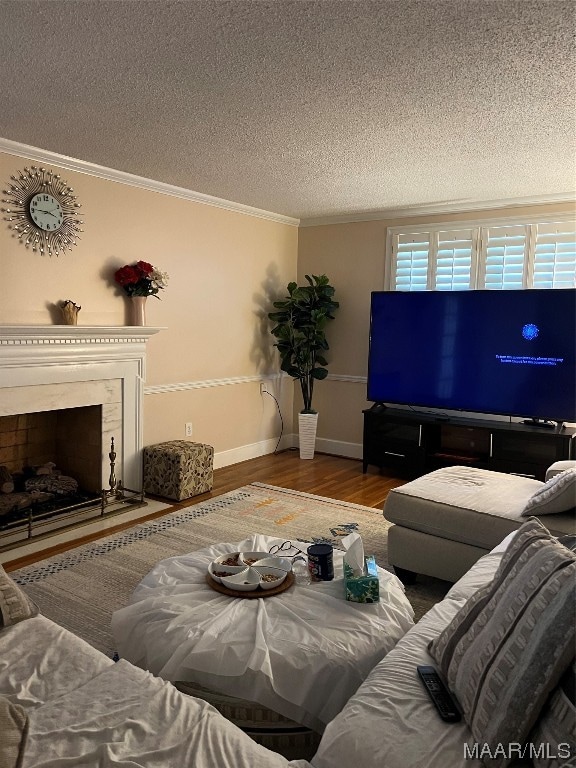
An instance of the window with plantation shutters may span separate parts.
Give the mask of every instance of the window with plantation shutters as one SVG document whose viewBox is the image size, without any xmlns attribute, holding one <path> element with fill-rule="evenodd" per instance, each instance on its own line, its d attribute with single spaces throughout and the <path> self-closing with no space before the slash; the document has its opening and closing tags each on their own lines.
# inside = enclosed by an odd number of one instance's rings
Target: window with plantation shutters
<svg viewBox="0 0 576 768">
<path fill-rule="evenodd" d="M 566 214 L 550 220 L 538 220 L 534 217 L 515 220 L 496 220 L 423 226 L 389 228 L 387 249 L 389 269 L 386 284 L 388 289 L 408 291 L 489 289 L 493 290 L 535 288 L 563 288 L 576 287 L 576 222 L 573 217 Z"/>
</svg>

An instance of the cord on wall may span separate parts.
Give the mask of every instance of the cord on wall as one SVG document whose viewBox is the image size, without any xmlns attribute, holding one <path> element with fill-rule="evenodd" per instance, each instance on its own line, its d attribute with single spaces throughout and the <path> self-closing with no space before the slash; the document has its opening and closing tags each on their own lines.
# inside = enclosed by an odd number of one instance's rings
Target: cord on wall
<svg viewBox="0 0 576 768">
<path fill-rule="evenodd" d="M 283 433 L 283 420 L 280 407 L 277 398 L 267 389 L 266 385 L 261 385 L 261 393 L 269 395 L 275 401 L 280 419 L 281 423 L 281 432 L 274 450 L 273 453 L 276 456 L 278 449 Z"/>
</svg>

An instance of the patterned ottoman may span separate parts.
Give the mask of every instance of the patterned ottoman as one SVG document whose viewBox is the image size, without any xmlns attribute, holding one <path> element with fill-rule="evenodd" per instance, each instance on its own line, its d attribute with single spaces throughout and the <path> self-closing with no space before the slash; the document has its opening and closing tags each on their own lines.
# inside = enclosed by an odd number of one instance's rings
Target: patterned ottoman
<svg viewBox="0 0 576 768">
<path fill-rule="evenodd" d="M 179 501 L 211 490 L 213 486 L 213 462 L 214 448 L 209 445 L 186 441 L 170 441 L 144 447 L 144 492 Z"/>
</svg>

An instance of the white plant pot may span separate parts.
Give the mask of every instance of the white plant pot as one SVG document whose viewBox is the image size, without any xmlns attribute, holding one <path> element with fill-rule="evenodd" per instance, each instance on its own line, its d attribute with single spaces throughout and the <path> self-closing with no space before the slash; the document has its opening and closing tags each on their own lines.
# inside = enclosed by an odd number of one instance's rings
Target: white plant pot
<svg viewBox="0 0 576 768">
<path fill-rule="evenodd" d="M 299 447 L 301 459 L 314 459 L 315 444 L 317 428 L 318 414 L 299 413 L 298 417 L 299 425 Z"/>
</svg>

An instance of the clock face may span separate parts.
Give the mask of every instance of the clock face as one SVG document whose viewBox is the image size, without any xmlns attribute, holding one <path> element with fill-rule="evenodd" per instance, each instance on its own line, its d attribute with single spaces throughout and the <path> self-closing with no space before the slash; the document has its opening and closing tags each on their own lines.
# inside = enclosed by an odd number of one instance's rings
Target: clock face
<svg viewBox="0 0 576 768">
<path fill-rule="evenodd" d="M 63 220 L 63 214 L 61 206 L 57 199 L 51 195 L 46 193 L 38 193 L 31 198 L 29 204 L 29 212 L 32 220 L 37 227 L 44 231 L 56 231 L 62 226 Z"/>
</svg>

